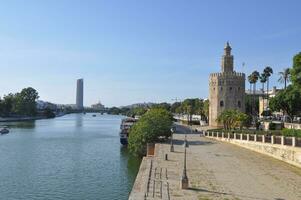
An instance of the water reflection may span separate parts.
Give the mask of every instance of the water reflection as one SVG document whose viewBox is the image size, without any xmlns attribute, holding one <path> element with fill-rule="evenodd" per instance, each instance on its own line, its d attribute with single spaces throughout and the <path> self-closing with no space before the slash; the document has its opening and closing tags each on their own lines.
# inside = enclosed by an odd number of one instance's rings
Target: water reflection
<svg viewBox="0 0 301 200">
<path fill-rule="evenodd" d="M 18 128 L 27 129 L 31 129 L 35 128 L 36 124 L 36 121 L 25 121 L 21 122 L 10 122 L 0 123 L 0 126 L 7 126 L 9 128 Z"/>
<path fill-rule="evenodd" d="M 82 114 L 79 114 L 75 115 L 75 123 L 77 128 L 79 128 L 83 126 L 83 115 Z"/>
<path fill-rule="evenodd" d="M 138 172 L 141 161 L 141 158 L 134 156 L 130 153 L 127 147 L 121 146 L 120 149 L 120 153 L 121 159 L 127 158 L 127 165 L 128 175 L 132 182 L 133 181 L 134 183 L 134 180 Z"/>
</svg>

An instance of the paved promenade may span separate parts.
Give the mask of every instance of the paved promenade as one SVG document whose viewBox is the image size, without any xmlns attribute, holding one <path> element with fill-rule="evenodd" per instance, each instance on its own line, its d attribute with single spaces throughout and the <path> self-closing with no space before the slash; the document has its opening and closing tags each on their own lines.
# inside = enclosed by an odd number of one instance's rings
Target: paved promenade
<svg viewBox="0 0 301 200">
<path fill-rule="evenodd" d="M 175 152 L 171 153 L 169 144 L 156 144 L 156 155 L 152 158 L 146 158 L 143 162 L 133 189 L 130 199 L 155 199 L 190 200 L 222 199 L 271 200 L 301 200 L 301 169 L 292 166 L 283 162 L 255 152 L 239 147 L 235 145 L 213 140 L 194 134 L 187 134 L 189 146 L 187 149 L 187 174 L 189 179 L 190 187 L 188 190 L 180 190 L 180 181 L 183 170 L 184 149 L 183 144 L 184 134 L 180 134 L 188 131 L 184 128 L 179 128 L 179 133 L 174 135 L 175 146 L 174 146 Z M 164 160 L 166 152 L 168 155 L 168 160 Z"/>
</svg>

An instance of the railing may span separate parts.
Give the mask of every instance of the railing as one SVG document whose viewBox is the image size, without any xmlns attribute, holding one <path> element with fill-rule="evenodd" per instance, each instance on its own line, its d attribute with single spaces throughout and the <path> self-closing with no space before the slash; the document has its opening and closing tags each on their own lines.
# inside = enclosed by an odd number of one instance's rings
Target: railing
<svg viewBox="0 0 301 200">
<path fill-rule="evenodd" d="M 288 137 L 282 136 L 268 135 L 248 134 L 238 133 L 232 132 L 227 132 L 209 131 L 204 131 L 202 132 L 204 136 L 219 138 L 230 140 L 240 140 L 257 142 L 275 144 L 296 147 L 301 147 L 301 138 L 295 137 Z"/>
</svg>

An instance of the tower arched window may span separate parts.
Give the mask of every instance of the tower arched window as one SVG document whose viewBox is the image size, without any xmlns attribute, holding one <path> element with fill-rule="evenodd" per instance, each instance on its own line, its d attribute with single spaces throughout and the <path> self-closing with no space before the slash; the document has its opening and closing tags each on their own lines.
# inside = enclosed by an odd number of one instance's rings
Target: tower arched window
<svg viewBox="0 0 301 200">
<path fill-rule="evenodd" d="M 223 87 L 221 87 L 221 92 L 223 89 Z"/>
<path fill-rule="evenodd" d="M 224 106 L 224 102 L 222 101 L 220 101 L 220 107 L 223 107 Z"/>
<path fill-rule="evenodd" d="M 238 107 L 241 108 L 241 103 L 242 102 L 238 101 Z"/>
<path fill-rule="evenodd" d="M 240 87 L 238 87 L 238 91 L 240 91 Z"/>
<path fill-rule="evenodd" d="M 232 91 L 232 87 L 230 87 L 229 90 Z"/>
</svg>

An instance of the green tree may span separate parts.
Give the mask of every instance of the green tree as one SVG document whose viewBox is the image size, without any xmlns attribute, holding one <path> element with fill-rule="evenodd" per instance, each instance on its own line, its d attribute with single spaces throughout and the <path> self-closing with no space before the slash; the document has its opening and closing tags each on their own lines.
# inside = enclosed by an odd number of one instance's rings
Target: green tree
<svg viewBox="0 0 301 200">
<path fill-rule="evenodd" d="M 203 110 L 206 121 L 208 124 L 209 116 L 209 103 L 210 103 L 208 99 L 204 101 L 203 104 Z"/>
<path fill-rule="evenodd" d="M 255 95 L 256 89 L 256 84 L 260 76 L 259 72 L 258 71 L 254 71 L 248 76 L 248 80 L 250 84 L 251 85 L 253 85 L 253 94 L 252 103 L 251 112 L 254 117 L 256 114 L 255 106 L 256 98 L 256 93 Z M 250 87 L 250 93 L 251 91 L 251 86 Z"/>
<path fill-rule="evenodd" d="M 278 80 L 278 82 L 283 83 L 284 83 L 284 89 L 288 88 L 287 87 L 287 84 L 290 80 L 290 68 L 285 68 L 283 71 L 279 72 L 279 76 L 280 76 Z"/>
<path fill-rule="evenodd" d="M 152 108 L 140 118 L 138 122 L 130 129 L 129 138 L 128 137 L 129 146 L 128 146 L 131 153 L 141 156 L 146 154 L 146 144 L 149 143 L 157 142 L 161 139 L 169 137 L 171 134 L 170 130 L 172 125 L 172 116 L 170 112 L 164 109 L 160 108 Z"/>
<path fill-rule="evenodd" d="M 162 103 L 156 104 L 151 107 L 154 108 L 162 108 L 168 110 L 166 111 L 170 111 L 171 107 L 172 106 L 168 103 L 164 102 Z"/>
<path fill-rule="evenodd" d="M 36 100 L 39 98 L 38 93 L 34 88 L 30 87 L 26 88 L 23 88 L 21 92 L 16 94 L 15 96 L 16 100 L 15 111 L 16 113 L 21 115 L 32 116 L 36 115 Z"/>
<path fill-rule="evenodd" d="M 54 118 L 56 116 L 54 112 L 49 108 L 46 108 L 44 111 L 44 115 L 48 118 Z"/>
<path fill-rule="evenodd" d="M 283 90 L 278 93 L 275 97 L 271 98 L 271 100 L 269 103 L 269 105 L 272 111 L 282 111 L 286 114 L 292 119 L 294 116 L 300 114 L 301 110 L 301 92 L 299 88 L 292 85 L 289 85 L 286 90 Z"/>
<path fill-rule="evenodd" d="M 242 130 L 243 126 L 248 126 L 248 124 L 250 120 L 249 116 L 237 110 L 234 110 L 230 109 L 224 111 L 218 116 L 217 120 L 218 122 L 223 124 L 224 129 L 229 130 L 236 128 L 234 127 L 238 127 Z"/>
<path fill-rule="evenodd" d="M 267 103 L 269 106 L 269 101 L 268 103 L 269 99 L 269 93 L 268 95 L 269 89 L 269 79 L 272 74 L 273 74 L 273 70 L 270 66 L 266 66 L 263 72 L 265 75 L 267 79 Z"/>
<path fill-rule="evenodd" d="M 300 87 L 301 85 L 301 52 L 300 52 L 294 56 L 293 59 L 293 66 L 291 72 L 291 80 L 293 84 Z"/>
<path fill-rule="evenodd" d="M 181 103 L 180 102 L 176 102 L 172 104 L 170 110 L 172 113 L 182 113 L 181 108 Z"/>
<path fill-rule="evenodd" d="M 2 101 L 1 102 L 2 112 L 1 112 L 2 114 L 1 115 L 5 117 L 9 116 L 10 114 L 14 112 L 14 109 L 16 101 L 16 95 L 15 95 L 11 93 L 8 93 L 10 94 L 4 96 Z"/>
</svg>

